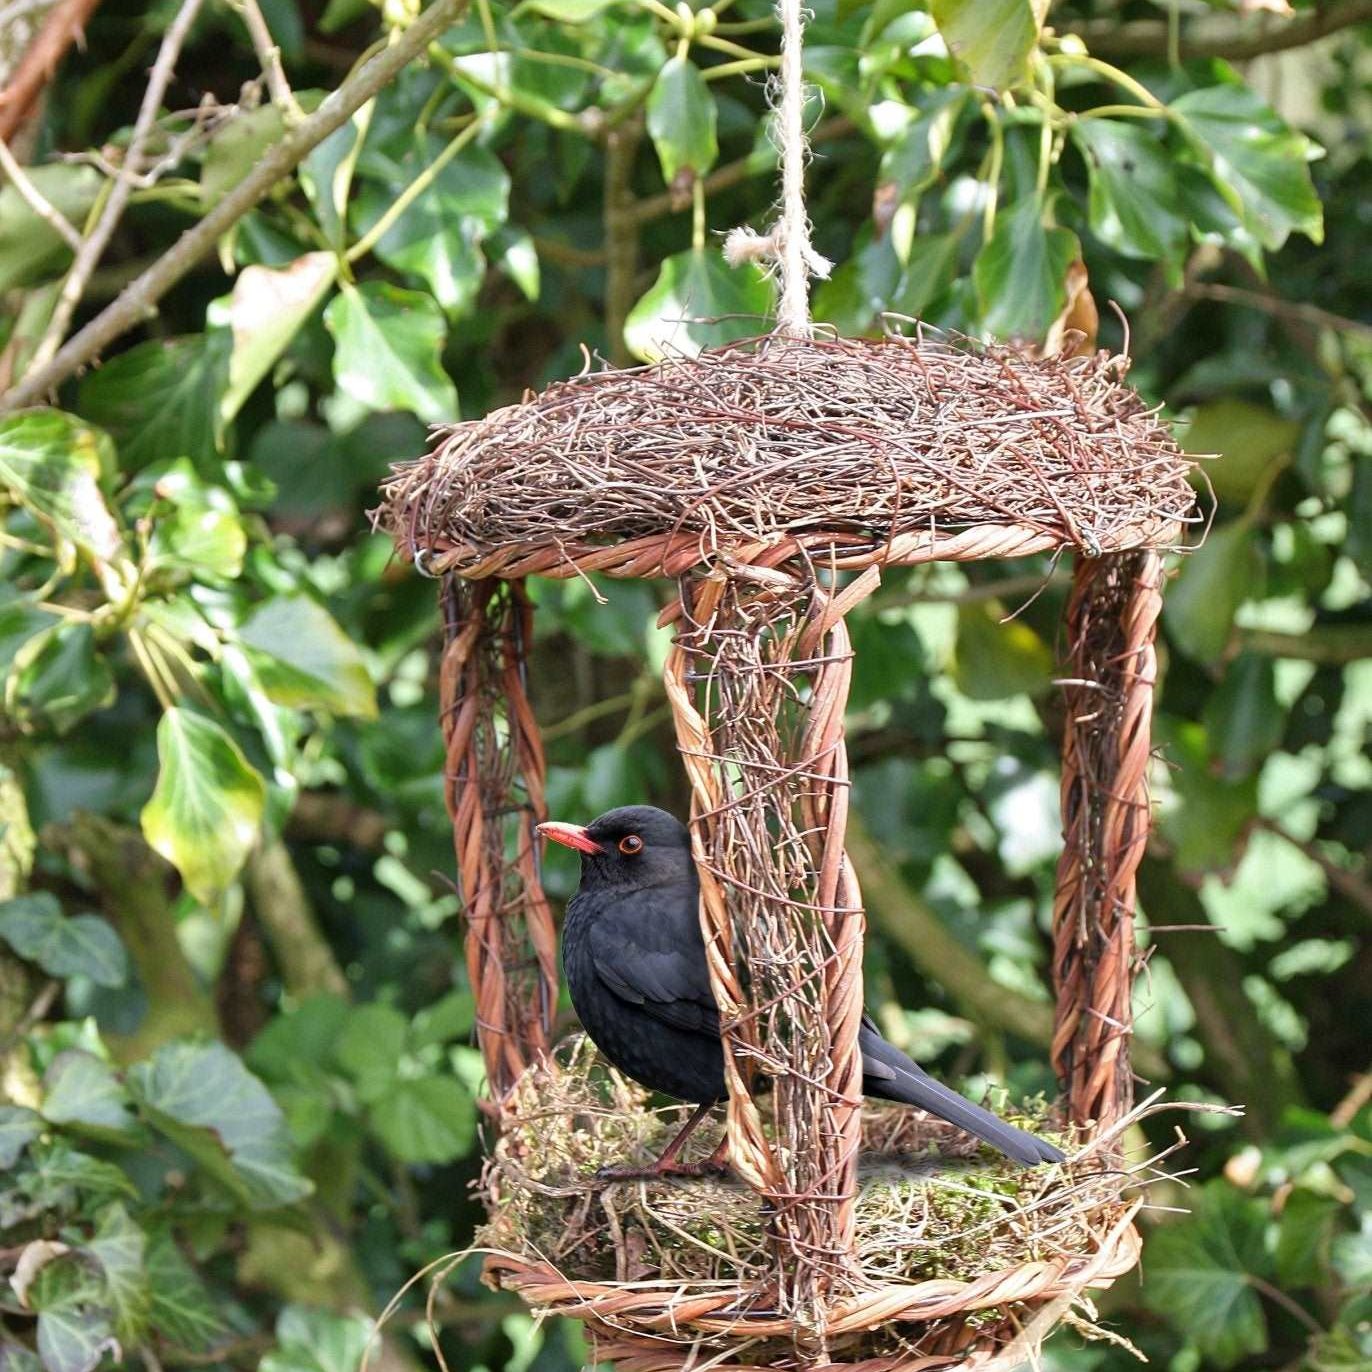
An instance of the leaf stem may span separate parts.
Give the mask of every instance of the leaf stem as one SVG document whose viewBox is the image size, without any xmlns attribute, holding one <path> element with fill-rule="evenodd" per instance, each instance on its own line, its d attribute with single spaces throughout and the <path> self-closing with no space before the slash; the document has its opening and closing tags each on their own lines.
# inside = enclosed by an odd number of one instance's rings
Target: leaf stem
<svg viewBox="0 0 1372 1372">
<path fill-rule="evenodd" d="M 454 137 L 433 160 L 396 198 L 376 222 L 343 256 L 350 265 L 367 255 L 402 216 L 419 196 L 423 194 L 452 159 L 476 137 L 485 122 L 472 114 L 471 122 Z"/>
</svg>

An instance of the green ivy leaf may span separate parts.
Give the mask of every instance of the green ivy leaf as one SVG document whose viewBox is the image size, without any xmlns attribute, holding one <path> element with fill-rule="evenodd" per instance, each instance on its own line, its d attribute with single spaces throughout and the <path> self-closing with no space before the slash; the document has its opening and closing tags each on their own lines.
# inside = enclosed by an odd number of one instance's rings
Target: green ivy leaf
<svg viewBox="0 0 1372 1372">
<path fill-rule="evenodd" d="M 647 128 L 657 152 L 664 180 L 671 186 L 678 185 L 678 177 L 688 185 L 708 172 L 718 158 L 716 102 L 699 70 L 687 57 L 678 55 L 669 59 L 660 72 L 647 101 Z"/>
<path fill-rule="evenodd" d="M 201 166 L 200 181 L 201 200 L 207 211 L 250 172 L 268 149 L 280 141 L 284 131 L 280 112 L 276 104 L 266 103 L 253 110 L 241 110 L 217 131 L 206 148 Z"/>
<path fill-rule="evenodd" d="M 1021 620 L 1000 623 L 1004 610 L 997 604 L 979 603 L 959 606 L 954 675 L 959 689 L 973 700 L 1003 699 L 1017 694 L 1042 695 L 1050 689 L 1055 664 L 1052 651 L 1034 631 Z"/>
<path fill-rule="evenodd" d="M 148 568 L 166 568 L 194 576 L 197 581 L 233 580 L 240 574 L 247 549 L 247 535 L 236 503 L 222 487 L 204 483 L 187 459 L 180 459 L 158 474 L 152 488 L 158 501 L 149 546 Z"/>
<path fill-rule="evenodd" d="M 115 693 L 113 673 L 105 657 L 97 652 L 94 629 L 87 623 L 63 621 L 38 640 L 31 640 L 28 651 L 24 651 L 15 692 L 20 715 L 36 717 L 44 727 L 64 734 L 89 714 L 112 703 Z"/>
<path fill-rule="evenodd" d="M 144 1263 L 148 1237 L 121 1204 L 115 1203 L 102 1213 L 97 1231 L 84 1247 L 84 1251 L 95 1257 L 104 1274 L 107 1298 L 113 1309 L 115 1334 L 126 1346 L 137 1342 L 147 1327 L 151 1293 Z"/>
<path fill-rule="evenodd" d="M 360 1367 L 374 1327 L 371 1320 L 359 1315 L 344 1316 L 298 1306 L 288 1306 L 281 1312 L 276 1325 L 277 1347 L 265 1354 L 259 1365 L 259 1372 L 355 1372 Z"/>
<path fill-rule="evenodd" d="M 625 340 L 632 353 L 648 362 L 671 354 L 694 356 L 703 349 L 762 333 L 773 304 L 772 287 L 755 266 L 729 267 L 715 252 L 689 250 L 664 259 L 655 283 L 630 311 L 625 323 Z"/>
<path fill-rule="evenodd" d="M 1064 228 L 1046 228 L 1042 221 L 1042 208 L 1032 195 L 998 216 L 993 234 L 974 259 L 973 278 L 985 328 L 1002 339 L 1040 341 L 1066 304 L 1066 275 L 1071 263 L 1081 255 L 1077 236 Z"/>
<path fill-rule="evenodd" d="M 292 1009 L 285 1009 L 271 1018 L 247 1050 L 247 1060 L 251 1068 L 273 1082 L 294 1080 L 299 1068 L 316 1069 L 331 1062 L 345 1024 L 356 1012 L 339 996 L 329 993 L 319 993 L 308 998 Z"/>
<path fill-rule="evenodd" d="M 1162 716 L 1158 721 L 1157 736 L 1172 767 L 1170 775 L 1178 803 L 1161 811 L 1157 828 L 1172 846 L 1176 867 L 1184 873 L 1230 872 L 1242 855 L 1242 844 L 1258 808 L 1257 776 L 1232 781 L 1217 777 L 1210 770 L 1210 744 L 1203 725 Z"/>
<path fill-rule="evenodd" d="M 228 379 L 231 338 L 224 330 L 169 339 L 154 339 L 135 346 L 85 375 L 78 392 L 81 412 L 108 429 L 118 443 L 122 469 L 127 473 L 149 464 L 186 457 L 205 473 L 215 471 L 225 436 L 221 405 Z"/>
<path fill-rule="evenodd" d="M 393 1080 L 388 1090 L 370 1106 L 371 1129 L 396 1159 L 408 1163 L 444 1163 L 465 1155 L 474 1141 L 476 1117 L 474 1099 L 457 1081 L 449 1077 L 428 1076 L 415 1079 Z"/>
<path fill-rule="evenodd" d="M 480 245 L 506 222 L 511 178 L 500 160 L 486 147 L 466 147 L 448 163 L 377 244 L 376 253 L 386 264 L 420 278 L 449 317 L 463 316 L 472 309 L 485 276 L 486 262 Z M 381 185 L 368 182 L 358 196 L 358 226 L 368 230 L 404 189 L 441 152 L 441 140 L 431 138 L 420 153 L 413 151 L 397 164 Z"/>
<path fill-rule="evenodd" d="M 70 249 L 7 179 L 0 191 L 0 294 L 35 282 L 70 258 Z M 105 178 L 91 166 L 54 163 L 26 168 L 29 179 L 42 196 L 68 221 L 80 226 L 93 206 Z"/>
<path fill-rule="evenodd" d="M 1212 164 L 1217 185 L 1261 244 L 1272 251 L 1280 248 L 1292 232 L 1301 232 L 1318 244 L 1323 238 L 1323 210 L 1307 167 L 1316 146 L 1305 136 L 1291 129 L 1250 87 L 1239 84 L 1225 84 L 1186 93 L 1170 105 L 1190 143 Z"/>
<path fill-rule="evenodd" d="M 1208 1183 L 1197 1198 L 1193 1215 L 1161 1227 L 1150 1236 L 1146 1251 L 1148 1279 L 1143 1286 L 1144 1301 L 1221 1368 L 1229 1368 L 1246 1356 L 1262 1352 L 1267 1346 L 1266 1321 L 1250 1277 L 1265 1274 L 1268 1264 L 1264 1248 L 1266 1217 L 1264 1204 L 1243 1196 L 1222 1180 Z"/>
<path fill-rule="evenodd" d="M 440 358 L 447 332 L 442 313 L 431 296 L 379 282 L 365 282 L 360 286 L 344 285 L 325 311 L 325 323 L 335 340 L 334 375 L 337 385 L 359 404 L 376 411 L 410 411 L 431 424 L 457 418 L 457 390 L 442 369 Z"/>
<path fill-rule="evenodd" d="M 357 647 L 322 606 L 306 596 L 279 596 L 256 607 L 239 629 L 239 638 L 250 651 L 263 689 L 275 703 L 294 708 L 318 708 L 340 715 L 375 719 L 377 712 L 374 684 Z"/>
<path fill-rule="evenodd" d="M 251 265 L 241 270 L 221 313 L 231 339 L 226 382 L 218 403 L 221 421 L 230 422 L 325 297 L 337 277 L 339 257 L 334 252 L 306 253 L 282 268 Z"/>
<path fill-rule="evenodd" d="M 13 499 L 25 507 L 63 543 L 86 554 L 99 568 L 125 556 L 124 539 L 105 500 L 101 482 L 114 465 L 114 450 L 107 435 L 65 412 L 50 409 L 25 411 L 0 417 L 0 480 Z"/>
<path fill-rule="evenodd" d="M 22 1345 L 6 1342 L 0 1342 L 0 1372 L 43 1372 L 42 1363 L 37 1354 Z"/>
<path fill-rule="evenodd" d="M 1315 1287 L 1323 1288 L 1328 1276 L 1331 1237 L 1341 1208 L 1336 1199 L 1301 1188 L 1292 1191 L 1281 1210 L 1277 1239 L 1273 1254 L 1277 1280 L 1285 1287 L 1296 1289 Z"/>
<path fill-rule="evenodd" d="M 1228 664 L 1223 681 L 1206 702 L 1203 718 L 1213 758 L 1218 762 L 1220 775 L 1227 780 L 1237 780 L 1253 774 L 1270 753 L 1280 745 L 1285 729 L 1286 713 L 1277 700 L 1275 663 L 1269 657 L 1245 652 Z"/>
<path fill-rule="evenodd" d="M 348 203 L 355 166 L 375 109 L 375 100 L 369 100 L 344 124 L 319 143 L 300 165 L 299 179 L 329 245 L 337 250 L 344 246 Z"/>
<path fill-rule="evenodd" d="M 29 1307 L 38 1312 L 37 1349 L 46 1372 L 92 1372 L 106 1352 L 115 1350 L 112 1318 L 98 1276 L 84 1259 L 74 1253 L 57 1256 L 42 1265 L 27 1292 Z"/>
<path fill-rule="evenodd" d="M 136 1198 L 137 1192 L 129 1178 L 118 1166 L 77 1150 L 67 1140 L 59 1138 L 47 1145 L 30 1151 L 30 1173 L 25 1182 L 26 1189 L 36 1201 L 46 1209 L 58 1209 L 72 1204 L 75 1193 L 80 1193 L 82 1201 L 119 1196 Z"/>
<path fill-rule="evenodd" d="M 958 258 L 963 236 L 960 232 L 918 236 L 911 246 L 904 270 L 890 303 L 892 309 L 918 319 L 949 292 L 957 276 Z"/>
<path fill-rule="evenodd" d="M 1301 435 L 1301 423 L 1282 416 L 1269 406 L 1256 404 L 1232 395 L 1223 395 L 1198 406 L 1183 437 L 1183 445 L 1189 453 L 1216 456 L 1203 464 L 1203 472 L 1222 508 L 1229 508 L 1232 502 L 1246 502 L 1275 462 L 1289 458 Z"/>
<path fill-rule="evenodd" d="M 385 1004 L 368 1004 L 351 1010 L 337 1039 L 335 1056 L 339 1064 L 354 1081 L 360 1099 L 365 1103 L 375 1101 L 393 1086 L 398 1061 L 406 1046 L 408 1022 L 400 1012 Z"/>
<path fill-rule="evenodd" d="M 128 1095 L 108 1065 L 92 1053 L 71 1049 L 57 1054 L 44 1075 L 43 1116 L 52 1123 L 66 1126 L 100 1139 L 126 1141 L 137 1132 L 136 1120 L 131 1110 Z"/>
<path fill-rule="evenodd" d="M 1088 118 L 1072 123 L 1071 134 L 1086 161 L 1090 178 L 1089 209 L 1091 229 L 1101 241 L 1126 256 L 1152 260 L 1179 258 L 1185 251 L 1189 236 L 1187 221 L 1178 202 L 1174 161 L 1167 156 L 1156 131 L 1119 120 Z"/>
<path fill-rule="evenodd" d="M 35 963 L 50 976 L 61 979 L 82 974 L 100 986 L 115 987 L 124 985 L 128 974 L 127 954 L 117 934 L 106 921 L 90 913 L 66 919 L 55 896 L 46 891 L 22 895 L 0 904 L 0 935 L 20 957 Z"/>
<path fill-rule="evenodd" d="M 1164 621 L 1175 644 L 1190 656 L 1205 664 L 1219 659 L 1228 645 L 1238 608 L 1253 591 L 1256 558 L 1251 527 L 1245 522 L 1239 521 L 1211 530 L 1204 543 L 1182 559 L 1179 572 L 1169 588 L 1164 607 Z"/>
<path fill-rule="evenodd" d="M 1359 1289 L 1372 1288 L 1372 1215 L 1364 1214 L 1361 1218 L 1361 1226 L 1356 1233 L 1341 1235 L 1334 1240 L 1332 1252 L 1333 1265 L 1344 1287 L 1348 1289 Z"/>
<path fill-rule="evenodd" d="M 190 893 L 205 904 L 212 904 L 235 878 L 258 836 L 265 804 L 265 784 L 231 737 L 217 723 L 180 707 L 165 710 L 157 731 L 159 771 L 153 795 L 141 813 L 142 830 L 150 845 L 178 869 Z"/>
<path fill-rule="evenodd" d="M 0 675 L 6 673 L 27 645 L 40 633 L 51 628 L 59 621 L 59 616 L 41 609 L 31 600 L 19 595 L 10 588 L 0 588 Z"/>
<path fill-rule="evenodd" d="M 964 67 L 972 84 L 1003 89 L 1017 84 L 1026 76 L 1028 59 L 1037 44 L 1040 30 L 1048 6 L 1047 0 L 933 0 L 930 7 L 936 23 L 950 51 Z"/>
<path fill-rule="evenodd" d="M 225 1045 L 176 1042 L 162 1046 L 150 1061 L 137 1064 L 129 1070 L 128 1081 L 132 1094 L 153 1125 L 191 1156 L 208 1172 L 254 1209 L 289 1205 L 311 1193 L 313 1185 L 299 1173 L 292 1158 L 283 1115 L 266 1088 Z"/>
<path fill-rule="evenodd" d="M 27 1146 L 41 1135 L 43 1128 L 42 1118 L 34 1111 L 24 1107 L 0 1104 L 0 1171 L 14 1167 Z"/>
<path fill-rule="evenodd" d="M 962 85 L 935 90 L 929 100 L 910 112 L 914 116 L 883 153 L 878 176 L 879 186 L 894 188 L 899 201 L 912 201 L 937 179 L 952 143 L 958 120 L 967 105 L 970 94 Z"/>
<path fill-rule="evenodd" d="M 160 1337 L 175 1347 L 191 1353 L 209 1353 L 229 1332 L 217 1305 L 194 1270 L 181 1253 L 169 1231 L 160 1228 L 150 1233 L 145 1258 L 145 1267 L 150 1289 L 150 1320 Z"/>
<path fill-rule="evenodd" d="M 574 24 L 585 23 L 617 0 L 525 0 L 514 12 L 515 17 L 527 12 L 532 12 L 561 23 Z"/>
</svg>

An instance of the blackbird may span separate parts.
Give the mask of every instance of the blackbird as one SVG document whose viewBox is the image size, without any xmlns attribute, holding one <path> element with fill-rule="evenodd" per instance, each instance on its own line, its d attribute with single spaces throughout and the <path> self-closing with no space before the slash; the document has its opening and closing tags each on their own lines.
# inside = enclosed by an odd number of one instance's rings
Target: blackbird
<svg viewBox="0 0 1372 1372">
<path fill-rule="evenodd" d="M 588 1036 L 614 1065 L 647 1088 L 699 1105 L 697 1111 L 652 1167 L 609 1169 L 614 1177 L 698 1174 L 722 1167 L 725 1144 L 702 1164 L 678 1161 L 686 1137 L 726 1093 L 718 1009 L 709 983 L 703 938 L 698 919 L 698 882 L 686 828 L 672 815 L 648 805 L 611 810 L 586 826 L 549 821 L 538 828 L 546 837 L 581 853 L 581 884 L 567 908 L 562 939 L 565 972 L 573 1006 Z M 860 1031 L 864 1094 L 919 1107 L 950 1122 L 1024 1165 L 1061 1161 L 1063 1156 L 1054 1146 L 1003 1121 L 930 1077 L 901 1051 L 883 1039 L 871 1017 L 864 1015 Z"/>
</svg>

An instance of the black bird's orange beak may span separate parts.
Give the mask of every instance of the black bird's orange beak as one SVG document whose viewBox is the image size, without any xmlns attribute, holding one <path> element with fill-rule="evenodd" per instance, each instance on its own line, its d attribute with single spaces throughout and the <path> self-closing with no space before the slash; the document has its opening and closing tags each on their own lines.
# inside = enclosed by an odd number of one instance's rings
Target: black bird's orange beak
<svg viewBox="0 0 1372 1372">
<path fill-rule="evenodd" d="M 549 821 L 537 825 L 538 832 L 545 837 L 557 843 L 584 853 L 595 854 L 603 853 L 603 848 L 591 837 L 584 826 L 561 822 Z"/>
</svg>

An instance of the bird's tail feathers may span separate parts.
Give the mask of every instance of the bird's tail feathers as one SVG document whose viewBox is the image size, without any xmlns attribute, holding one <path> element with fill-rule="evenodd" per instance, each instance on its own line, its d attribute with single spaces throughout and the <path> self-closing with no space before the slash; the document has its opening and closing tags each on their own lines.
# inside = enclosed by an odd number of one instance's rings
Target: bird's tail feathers
<svg viewBox="0 0 1372 1372">
<path fill-rule="evenodd" d="M 931 1077 L 892 1045 L 882 1042 L 883 1053 L 872 1054 L 872 1045 L 863 1041 L 864 1054 L 876 1057 L 882 1067 L 890 1069 L 892 1076 L 882 1078 L 868 1086 L 869 1093 L 916 1106 L 942 1118 L 989 1144 L 1013 1160 L 1027 1166 L 1062 1161 L 1064 1156 L 1055 1146 L 1002 1120 Z"/>
</svg>

